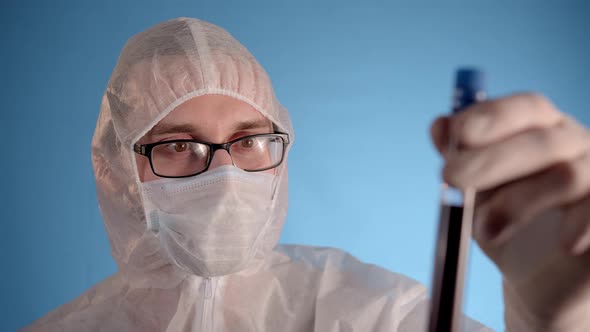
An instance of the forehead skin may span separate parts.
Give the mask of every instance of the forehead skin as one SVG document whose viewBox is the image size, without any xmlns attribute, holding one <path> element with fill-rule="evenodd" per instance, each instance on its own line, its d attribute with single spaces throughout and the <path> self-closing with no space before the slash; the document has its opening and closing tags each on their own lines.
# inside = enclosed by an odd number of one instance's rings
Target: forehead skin
<svg viewBox="0 0 590 332">
<path fill-rule="evenodd" d="M 249 104 L 234 98 L 222 95 L 205 95 L 191 99 L 180 105 L 172 111 L 150 130 L 139 142 L 143 143 L 157 141 L 176 134 L 188 134 L 195 139 L 215 143 L 222 143 L 230 140 L 235 133 L 240 131 L 271 132 L 272 128 L 271 122 Z"/>
</svg>

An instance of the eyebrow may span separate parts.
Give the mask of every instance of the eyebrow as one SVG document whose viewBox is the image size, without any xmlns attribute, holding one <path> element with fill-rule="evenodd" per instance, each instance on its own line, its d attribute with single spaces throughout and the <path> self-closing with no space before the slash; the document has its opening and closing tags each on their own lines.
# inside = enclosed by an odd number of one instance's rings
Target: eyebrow
<svg viewBox="0 0 590 332">
<path fill-rule="evenodd" d="M 158 124 L 148 131 L 148 135 L 153 136 L 175 133 L 199 133 L 199 129 L 189 124 L 168 124 L 164 123 L 162 124 Z M 247 130 L 258 129 L 266 127 L 271 129 L 272 127 L 270 120 L 264 118 L 260 119 L 245 121 L 238 123 L 234 126 L 233 131 L 238 131 Z"/>
<path fill-rule="evenodd" d="M 234 131 L 248 130 L 253 129 L 258 129 L 267 127 L 268 128 L 272 128 L 271 121 L 265 118 L 261 118 L 259 119 L 241 122 L 237 124 L 234 128 Z"/>
</svg>

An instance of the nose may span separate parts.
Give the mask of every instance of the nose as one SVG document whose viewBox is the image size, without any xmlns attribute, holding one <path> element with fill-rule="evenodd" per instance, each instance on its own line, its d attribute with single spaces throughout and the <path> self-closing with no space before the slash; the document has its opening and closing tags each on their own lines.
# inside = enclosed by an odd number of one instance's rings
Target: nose
<svg viewBox="0 0 590 332">
<path fill-rule="evenodd" d="M 219 149 L 213 154 L 210 166 L 209 165 L 209 170 L 211 170 L 217 167 L 225 165 L 233 165 L 231 157 L 227 151 L 222 149 Z"/>
</svg>

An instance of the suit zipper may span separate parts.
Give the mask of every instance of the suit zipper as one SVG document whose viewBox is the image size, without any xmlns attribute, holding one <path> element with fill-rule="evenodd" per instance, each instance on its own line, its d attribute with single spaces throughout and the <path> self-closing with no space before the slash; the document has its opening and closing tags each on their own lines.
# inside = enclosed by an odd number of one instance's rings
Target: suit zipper
<svg viewBox="0 0 590 332">
<path fill-rule="evenodd" d="M 213 327 L 213 323 L 211 317 L 211 308 L 213 304 L 214 288 L 214 280 L 208 277 L 204 279 L 203 296 L 203 303 L 201 321 L 201 326 L 200 331 L 211 331 Z"/>
</svg>

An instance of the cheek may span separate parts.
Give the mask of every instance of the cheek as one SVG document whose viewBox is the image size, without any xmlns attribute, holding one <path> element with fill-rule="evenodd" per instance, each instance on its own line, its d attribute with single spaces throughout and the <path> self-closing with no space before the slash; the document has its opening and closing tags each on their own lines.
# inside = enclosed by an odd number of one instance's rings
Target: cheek
<svg viewBox="0 0 590 332">
<path fill-rule="evenodd" d="M 139 177 L 141 182 L 147 182 L 155 180 L 159 178 L 152 171 L 149 162 L 148 158 L 139 155 L 134 159 L 136 159 L 136 163 Z"/>
</svg>

